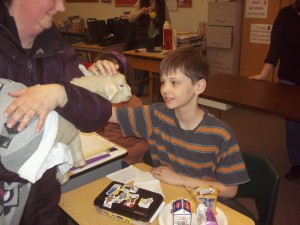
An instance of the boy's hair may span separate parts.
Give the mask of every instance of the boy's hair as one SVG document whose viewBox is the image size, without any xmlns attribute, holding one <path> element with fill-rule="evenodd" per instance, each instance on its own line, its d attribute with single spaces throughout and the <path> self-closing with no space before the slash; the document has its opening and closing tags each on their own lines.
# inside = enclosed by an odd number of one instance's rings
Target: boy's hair
<svg viewBox="0 0 300 225">
<path fill-rule="evenodd" d="M 104 53 L 100 53 L 97 57 L 95 61 L 100 60 L 106 60 L 111 61 L 119 65 L 119 69 L 120 73 L 124 74 L 124 75 L 128 72 L 129 68 L 129 66 L 128 62 L 124 56 L 120 53 L 115 51 L 110 51 L 112 52 Z"/>
<path fill-rule="evenodd" d="M 134 77 L 134 73 L 129 64 L 127 60 L 121 53 L 113 51 L 109 52 L 101 52 L 97 57 L 95 60 L 95 62 L 99 60 L 105 60 L 110 61 L 114 63 L 119 65 L 119 72 L 125 75 L 126 81 L 131 88 L 131 91 L 133 95 L 136 95 L 138 92 Z"/>
<path fill-rule="evenodd" d="M 191 79 L 193 84 L 202 79 L 207 79 L 208 73 L 208 65 L 207 60 L 205 56 L 202 52 L 201 48 L 191 47 L 181 47 L 168 55 L 166 58 L 164 58 L 160 65 L 160 74 L 167 74 L 174 73 L 178 70 L 184 74 Z"/>
</svg>

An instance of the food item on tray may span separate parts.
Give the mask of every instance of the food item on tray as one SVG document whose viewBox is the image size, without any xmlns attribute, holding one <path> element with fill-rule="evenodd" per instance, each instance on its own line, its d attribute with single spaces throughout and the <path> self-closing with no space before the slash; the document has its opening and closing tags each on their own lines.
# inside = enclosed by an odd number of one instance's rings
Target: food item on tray
<svg viewBox="0 0 300 225">
<path fill-rule="evenodd" d="M 218 225 L 216 218 L 213 212 L 210 208 L 206 206 L 202 203 L 200 203 L 197 208 L 196 213 L 198 224 L 199 225 Z"/>
<path fill-rule="evenodd" d="M 218 196 L 219 190 L 211 186 L 200 186 L 200 187 L 193 189 L 188 189 L 189 192 L 196 204 L 203 204 L 209 208 L 213 211 L 215 215 L 217 214 L 216 209 L 217 200 Z"/>
<path fill-rule="evenodd" d="M 175 201 L 174 201 L 172 205 L 173 221 L 173 225 L 190 225 L 192 220 L 192 217 L 191 206 L 190 202 L 184 199 L 179 199 Z"/>
</svg>

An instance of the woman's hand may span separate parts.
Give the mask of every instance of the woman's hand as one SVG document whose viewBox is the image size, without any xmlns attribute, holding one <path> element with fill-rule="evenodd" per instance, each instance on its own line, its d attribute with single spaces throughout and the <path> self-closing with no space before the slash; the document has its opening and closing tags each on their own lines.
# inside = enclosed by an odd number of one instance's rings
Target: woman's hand
<svg viewBox="0 0 300 225">
<path fill-rule="evenodd" d="M 249 79 L 258 80 L 265 80 L 266 77 L 263 75 L 260 74 L 256 75 L 249 77 Z"/>
<path fill-rule="evenodd" d="M 177 173 L 173 170 L 166 166 L 158 166 L 160 167 L 152 168 L 150 171 L 150 172 L 153 176 L 155 178 L 172 185 L 182 185 L 181 179 L 181 175 Z"/>
<path fill-rule="evenodd" d="M 96 75 L 100 76 L 101 75 L 107 76 L 108 75 L 115 75 L 117 72 L 119 68 L 119 65 L 107 60 L 99 60 L 93 64 L 89 69 L 89 71 L 91 71 Z"/>
<path fill-rule="evenodd" d="M 147 7 L 143 7 L 141 10 L 141 14 L 144 14 L 148 13 L 148 8 Z"/>
<path fill-rule="evenodd" d="M 19 132 L 23 130 L 36 114 L 38 117 L 38 122 L 36 128 L 36 132 L 39 132 L 42 128 L 45 122 L 47 116 L 49 112 L 53 110 L 57 107 L 62 107 L 66 104 L 67 100 L 67 96 L 65 90 L 63 86 L 58 84 L 49 84 L 47 85 L 39 85 L 16 91 L 10 92 L 9 91 L 9 95 L 15 98 L 11 104 L 7 108 L 4 113 L 4 116 L 9 118 L 7 122 L 7 127 L 12 128 L 17 122 L 21 121 L 17 128 Z"/>
</svg>

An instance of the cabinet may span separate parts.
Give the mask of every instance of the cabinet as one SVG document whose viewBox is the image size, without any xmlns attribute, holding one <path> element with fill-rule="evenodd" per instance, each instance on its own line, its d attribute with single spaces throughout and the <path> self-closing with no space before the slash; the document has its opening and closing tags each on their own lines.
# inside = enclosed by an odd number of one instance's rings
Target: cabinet
<svg viewBox="0 0 300 225">
<path fill-rule="evenodd" d="M 241 1 L 237 2 L 227 1 L 217 2 L 208 2 L 208 22 L 206 38 L 207 54 L 208 63 L 209 63 L 210 74 L 224 73 L 228 74 L 239 75 L 239 70 L 240 48 L 241 44 L 242 22 L 242 18 L 243 6 Z"/>
</svg>

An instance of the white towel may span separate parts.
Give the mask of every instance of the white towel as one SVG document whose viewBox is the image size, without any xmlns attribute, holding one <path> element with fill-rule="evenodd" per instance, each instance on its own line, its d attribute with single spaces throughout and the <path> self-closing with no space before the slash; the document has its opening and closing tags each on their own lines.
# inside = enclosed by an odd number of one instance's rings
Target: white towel
<svg viewBox="0 0 300 225">
<path fill-rule="evenodd" d="M 70 152 L 65 144 L 59 142 L 54 145 L 56 137 L 58 130 L 58 115 L 55 111 L 51 111 L 48 115 L 45 122 L 43 136 L 38 148 L 32 155 L 21 167 L 18 172 L 21 177 L 33 183 L 40 179 L 45 171 L 50 168 L 57 165 L 61 165 L 62 169 L 61 171 L 67 172 L 73 165 L 73 161 Z"/>
</svg>

